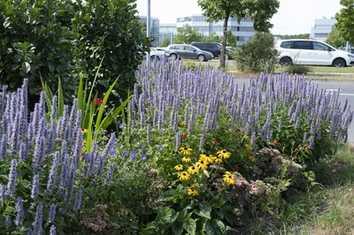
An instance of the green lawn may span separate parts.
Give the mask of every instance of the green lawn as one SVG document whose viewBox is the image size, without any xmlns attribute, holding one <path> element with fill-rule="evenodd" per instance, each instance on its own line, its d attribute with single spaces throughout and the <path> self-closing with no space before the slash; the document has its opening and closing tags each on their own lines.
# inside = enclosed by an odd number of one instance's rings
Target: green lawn
<svg viewBox="0 0 354 235">
<path fill-rule="evenodd" d="M 339 68 L 328 66 L 308 66 L 310 70 L 306 77 L 310 79 L 321 80 L 354 80 L 354 66 L 343 68 Z M 244 78 L 257 76 L 257 74 L 250 72 L 243 72 L 238 70 L 236 62 L 233 60 L 228 60 L 226 67 L 226 71 L 238 77 L 242 76 Z M 218 60 L 213 60 L 206 62 L 201 62 L 194 60 L 184 60 L 184 63 L 188 66 L 192 67 L 207 66 L 211 66 L 216 68 L 220 65 Z M 274 72 L 283 72 L 285 71 L 284 67 L 277 66 Z"/>
</svg>

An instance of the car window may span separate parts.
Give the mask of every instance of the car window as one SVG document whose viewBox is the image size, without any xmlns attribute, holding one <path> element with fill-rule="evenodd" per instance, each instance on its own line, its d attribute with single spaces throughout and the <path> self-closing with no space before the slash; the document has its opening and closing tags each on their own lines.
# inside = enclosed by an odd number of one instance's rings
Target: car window
<svg viewBox="0 0 354 235">
<path fill-rule="evenodd" d="M 194 51 L 195 49 L 195 48 L 190 46 L 186 46 L 185 45 L 184 50 L 190 51 Z"/>
<path fill-rule="evenodd" d="M 313 49 L 316 50 L 327 51 L 331 49 L 331 48 L 322 43 L 318 42 L 313 42 Z"/>
<path fill-rule="evenodd" d="M 313 42 L 309 41 L 294 41 L 294 48 L 297 49 L 312 50 L 313 50 Z"/>
<path fill-rule="evenodd" d="M 286 41 L 282 42 L 280 46 L 281 48 L 285 48 L 288 49 L 293 48 L 293 41 Z"/>
</svg>

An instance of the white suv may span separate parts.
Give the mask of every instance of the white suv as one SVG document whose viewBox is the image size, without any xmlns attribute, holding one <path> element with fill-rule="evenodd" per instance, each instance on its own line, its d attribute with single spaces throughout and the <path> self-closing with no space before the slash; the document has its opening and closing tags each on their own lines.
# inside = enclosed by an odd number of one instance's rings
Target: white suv
<svg viewBox="0 0 354 235">
<path fill-rule="evenodd" d="M 328 44 L 323 42 L 314 40 L 298 39 L 292 39 L 290 40 L 281 40 L 276 43 L 276 48 L 278 52 L 279 59 L 279 63 L 282 65 L 300 64 L 305 65 L 332 65 L 336 67 L 345 67 L 351 64 L 351 62 L 353 59 L 353 55 L 345 51 L 336 49 Z"/>
</svg>

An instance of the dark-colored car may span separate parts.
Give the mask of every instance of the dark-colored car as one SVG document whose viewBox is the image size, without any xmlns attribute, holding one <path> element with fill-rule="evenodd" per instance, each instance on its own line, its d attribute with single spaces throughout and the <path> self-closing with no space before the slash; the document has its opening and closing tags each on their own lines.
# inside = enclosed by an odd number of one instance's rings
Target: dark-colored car
<svg viewBox="0 0 354 235">
<path fill-rule="evenodd" d="M 214 57 L 219 57 L 221 52 L 221 44 L 219 43 L 211 43 L 197 42 L 193 42 L 190 44 L 202 50 L 207 51 L 213 54 Z"/>
<path fill-rule="evenodd" d="M 213 59 L 213 54 L 209 52 L 201 50 L 198 48 L 191 45 L 185 44 L 173 44 L 167 47 L 167 53 L 169 54 L 169 58 L 176 59 L 180 58 L 189 59 L 197 59 L 200 61 L 207 61 Z"/>
</svg>

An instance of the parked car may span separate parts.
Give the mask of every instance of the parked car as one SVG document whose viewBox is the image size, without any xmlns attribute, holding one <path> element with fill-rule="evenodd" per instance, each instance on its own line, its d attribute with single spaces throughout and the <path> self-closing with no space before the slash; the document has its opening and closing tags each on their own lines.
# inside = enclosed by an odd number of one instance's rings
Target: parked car
<svg viewBox="0 0 354 235">
<path fill-rule="evenodd" d="M 282 65 L 300 64 L 305 65 L 331 65 L 337 67 L 345 67 L 351 64 L 351 62 L 353 59 L 353 55 L 345 51 L 337 49 L 327 43 L 315 40 L 297 39 L 292 39 L 288 40 L 281 40 L 276 43 L 276 48 L 278 52 L 279 59 L 279 63 Z"/>
<path fill-rule="evenodd" d="M 167 49 L 161 48 L 150 48 L 150 53 L 149 53 L 151 61 L 152 60 L 156 60 L 158 61 L 165 58 L 168 58 L 169 55 L 167 51 L 165 50 Z"/>
<path fill-rule="evenodd" d="M 201 50 L 198 48 L 194 46 L 186 44 L 172 44 L 167 47 L 167 50 L 170 58 L 175 59 L 181 58 L 188 59 L 197 59 L 200 61 L 206 61 L 210 60 L 214 57 L 212 53 L 205 51 Z"/>
<path fill-rule="evenodd" d="M 200 50 L 207 51 L 213 54 L 214 57 L 219 57 L 221 52 L 221 45 L 222 44 L 214 42 L 216 43 L 210 42 L 212 43 L 196 42 L 192 42 L 191 45 L 192 45 L 200 49 Z"/>
</svg>

